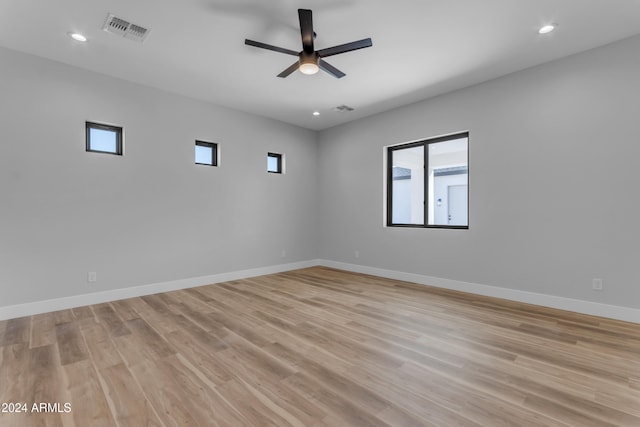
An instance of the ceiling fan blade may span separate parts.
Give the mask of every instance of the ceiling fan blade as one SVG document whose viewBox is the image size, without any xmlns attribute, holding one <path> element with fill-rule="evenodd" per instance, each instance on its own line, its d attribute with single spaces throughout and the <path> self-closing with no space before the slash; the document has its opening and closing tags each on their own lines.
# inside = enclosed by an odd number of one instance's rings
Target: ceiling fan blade
<svg viewBox="0 0 640 427">
<path fill-rule="evenodd" d="M 334 55 L 348 52 L 372 46 L 372 42 L 371 38 L 361 40 L 348 43 L 324 49 L 318 50 L 317 53 L 320 57 L 326 57 Z"/>
<path fill-rule="evenodd" d="M 245 39 L 245 44 L 247 45 L 265 49 L 294 56 L 298 56 L 300 52 L 295 52 L 295 51 L 275 46 L 247 39 Z"/>
<path fill-rule="evenodd" d="M 346 74 L 321 59 L 319 59 L 318 64 L 319 67 L 324 71 L 333 76 L 337 78 L 341 78 L 345 76 Z"/>
<path fill-rule="evenodd" d="M 299 67 L 299 63 L 298 61 L 296 62 L 286 69 L 276 76 L 279 77 L 284 78 L 288 76 L 298 69 Z"/>
<path fill-rule="evenodd" d="M 303 48 L 304 52 L 309 53 L 314 53 L 314 36 L 312 16 L 312 11 L 305 9 L 298 9 Z"/>
</svg>

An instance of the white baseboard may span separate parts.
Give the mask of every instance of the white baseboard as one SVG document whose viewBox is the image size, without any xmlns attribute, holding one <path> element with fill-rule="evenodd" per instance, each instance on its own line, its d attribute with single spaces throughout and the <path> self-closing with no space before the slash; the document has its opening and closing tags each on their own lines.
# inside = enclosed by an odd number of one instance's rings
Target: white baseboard
<svg viewBox="0 0 640 427">
<path fill-rule="evenodd" d="M 640 310 L 632 308 L 598 303 L 555 296 L 435 277 L 373 267 L 321 259 L 276 265 L 178 280 L 127 288 L 118 289 L 8 306 L 0 307 L 0 320 L 8 319 L 95 304 L 188 288 L 305 268 L 319 265 L 349 271 L 443 288 L 553 308 L 636 323 L 640 323 Z"/>
<path fill-rule="evenodd" d="M 640 309 L 598 303 L 555 296 L 473 283 L 453 280 L 416 274 L 327 260 L 319 260 L 320 265 L 343 270 L 410 282 L 437 287 L 531 304 L 564 310 L 629 322 L 640 323 Z"/>
<path fill-rule="evenodd" d="M 0 320 L 3 320 L 89 305 L 148 295 L 217 283 L 282 272 L 319 265 L 318 259 L 299 262 L 262 267 L 218 274 L 184 279 L 159 283 L 92 293 L 8 306 L 0 307 Z"/>
</svg>

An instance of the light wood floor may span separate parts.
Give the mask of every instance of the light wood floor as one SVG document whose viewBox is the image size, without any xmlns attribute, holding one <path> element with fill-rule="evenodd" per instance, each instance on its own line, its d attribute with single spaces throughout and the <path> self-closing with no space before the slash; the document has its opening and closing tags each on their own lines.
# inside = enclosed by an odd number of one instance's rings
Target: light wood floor
<svg viewBox="0 0 640 427">
<path fill-rule="evenodd" d="M 636 325 L 425 287 L 318 267 L 0 322 L 0 403 L 28 403 L 60 403 L 61 413 L 0 413 L 0 426 L 246 426 L 251 425 L 290 426 L 640 426 L 640 325 Z M 71 412 L 65 413 L 63 403 L 71 403 Z"/>
</svg>

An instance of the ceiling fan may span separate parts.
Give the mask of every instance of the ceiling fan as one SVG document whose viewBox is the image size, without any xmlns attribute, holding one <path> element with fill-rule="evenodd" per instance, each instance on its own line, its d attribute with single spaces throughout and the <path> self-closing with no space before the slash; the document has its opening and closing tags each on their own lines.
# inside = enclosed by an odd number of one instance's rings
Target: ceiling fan
<svg viewBox="0 0 640 427">
<path fill-rule="evenodd" d="M 290 75 L 297 69 L 304 74 L 316 74 L 320 69 L 337 78 L 343 78 L 346 74 L 323 60 L 323 58 L 372 46 L 372 39 L 368 38 L 319 50 L 314 50 L 314 39 L 316 35 L 313 30 L 312 11 L 305 9 L 298 9 L 303 50 L 299 52 L 247 39 L 245 39 L 245 44 L 252 46 L 299 57 L 297 61 L 278 75 L 278 77 L 284 78 Z"/>
</svg>

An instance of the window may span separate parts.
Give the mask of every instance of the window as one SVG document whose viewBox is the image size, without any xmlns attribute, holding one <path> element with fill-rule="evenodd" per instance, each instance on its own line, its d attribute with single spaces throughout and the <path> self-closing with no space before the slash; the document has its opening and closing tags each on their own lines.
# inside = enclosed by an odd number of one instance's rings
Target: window
<svg viewBox="0 0 640 427">
<path fill-rule="evenodd" d="M 282 163 L 282 154 L 272 153 L 267 153 L 267 172 L 272 173 L 277 173 L 281 174 L 283 172 Z"/>
<path fill-rule="evenodd" d="M 216 143 L 205 142 L 195 140 L 195 163 L 201 165 L 218 166 L 218 152 L 217 154 L 218 146 Z"/>
<path fill-rule="evenodd" d="M 468 228 L 468 133 L 461 133 L 387 148 L 387 215 L 386 222 L 388 226 L 431 227 L 444 228 Z"/>
<path fill-rule="evenodd" d="M 98 152 L 118 155 L 122 155 L 122 135 L 123 131 L 122 127 L 95 123 L 91 122 L 86 122 L 86 151 L 91 152 Z"/>
</svg>

